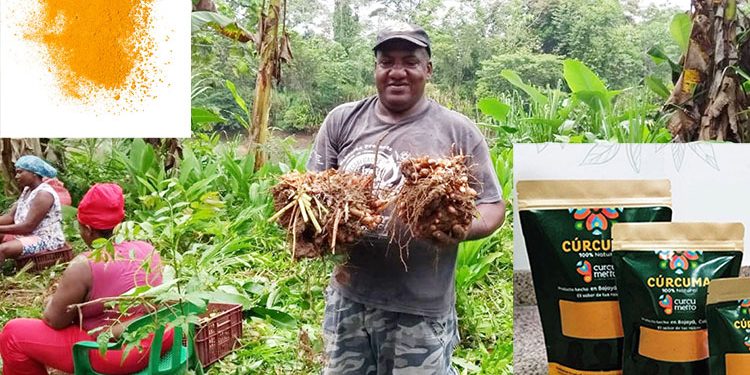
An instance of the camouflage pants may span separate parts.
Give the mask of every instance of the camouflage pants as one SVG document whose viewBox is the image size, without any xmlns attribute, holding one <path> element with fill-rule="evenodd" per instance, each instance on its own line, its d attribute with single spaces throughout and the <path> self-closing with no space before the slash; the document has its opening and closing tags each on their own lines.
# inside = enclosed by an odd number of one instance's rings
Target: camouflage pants
<svg viewBox="0 0 750 375">
<path fill-rule="evenodd" d="M 440 375 L 458 374 L 451 366 L 452 351 L 459 341 L 455 311 L 443 318 L 435 318 L 387 311 L 370 307 L 350 300 L 329 287 L 326 292 L 326 306 L 323 327 L 326 357 L 326 365 L 323 375 L 357 374 L 370 375 L 400 374 L 405 375 L 435 374 Z"/>
</svg>

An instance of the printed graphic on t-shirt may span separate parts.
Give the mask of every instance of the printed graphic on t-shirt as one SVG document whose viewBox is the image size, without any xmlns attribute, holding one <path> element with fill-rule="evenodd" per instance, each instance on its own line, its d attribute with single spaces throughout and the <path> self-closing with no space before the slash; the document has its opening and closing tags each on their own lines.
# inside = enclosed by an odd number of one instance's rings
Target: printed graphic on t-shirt
<svg viewBox="0 0 750 375">
<path fill-rule="evenodd" d="M 408 152 L 398 153 L 388 146 L 380 145 L 377 157 L 377 167 L 375 175 L 375 182 L 374 186 L 377 191 L 384 189 L 398 189 L 403 182 L 400 170 L 400 162 L 409 156 Z M 357 147 L 347 154 L 341 163 L 339 168 L 349 172 L 356 172 L 364 174 L 373 174 L 377 145 L 370 144 Z"/>
<path fill-rule="evenodd" d="M 325 163 L 321 154 L 314 150 L 310 158 L 309 166 L 317 166 L 321 168 L 325 167 Z"/>
<path fill-rule="evenodd" d="M 374 188 L 376 193 L 380 199 L 388 199 L 388 194 L 395 194 L 400 188 L 403 183 L 402 176 L 400 172 L 400 165 L 401 161 L 409 157 L 410 153 L 406 152 L 401 153 L 394 151 L 392 147 L 382 145 L 378 148 L 377 145 L 371 144 L 358 146 L 346 155 L 340 165 L 340 169 L 349 172 L 355 172 L 365 174 L 372 174 L 375 164 L 376 147 L 378 149 L 377 165 L 375 176 Z M 382 212 L 383 222 L 373 232 L 383 236 L 386 236 L 386 226 L 390 219 L 390 211 Z"/>
</svg>

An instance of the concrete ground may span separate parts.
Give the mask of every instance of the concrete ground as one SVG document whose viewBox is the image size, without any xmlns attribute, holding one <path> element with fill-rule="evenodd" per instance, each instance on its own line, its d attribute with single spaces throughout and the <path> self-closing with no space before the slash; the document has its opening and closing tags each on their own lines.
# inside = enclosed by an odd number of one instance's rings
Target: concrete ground
<svg viewBox="0 0 750 375">
<path fill-rule="evenodd" d="M 536 305 L 524 306 L 514 306 L 514 353 L 513 357 L 514 365 L 514 374 L 533 375 L 547 375 L 547 359 L 544 346 L 543 334 L 538 310 Z"/>
<path fill-rule="evenodd" d="M 514 271 L 514 374 L 525 375 L 547 375 L 546 355 L 540 318 L 533 289 L 530 271 Z M 750 267 L 743 267 L 741 275 L 750 278 Z"/>
</svg>

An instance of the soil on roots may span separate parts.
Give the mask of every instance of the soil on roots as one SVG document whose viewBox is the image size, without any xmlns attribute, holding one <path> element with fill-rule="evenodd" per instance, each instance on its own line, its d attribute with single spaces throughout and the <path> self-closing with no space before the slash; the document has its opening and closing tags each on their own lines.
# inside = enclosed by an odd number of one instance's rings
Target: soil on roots
<svg viewBox="0 0 750 375">
<path fill-rule="evenodd" d="M 320 257 L 328 253 L 345 253 L 348 246 L 361 238 L 365 230 L 374 230 L 382 221 L 381 212 L 386 203 L 376 198 L 373 192 L 373 176 L 347 172 L 341 172 L 330 169 L 322 172 L 310 172 L 302 173 L 294 171 L 280 177 L 278 184 L 272 190 L 276 214 L 268 220 L 275 220 L 286 229 L 292 244 L 292 254 L 294 259 Z"/>
<path fill-rule="evenodd" d="M 436 239 L 439 231 L 451 238 L 463 239 L 477 213 L 475 203 L 477 193 L 469 184 L 470 177 L 465 155 L 456 155 L 448 158 L 436 159 L 425 156 L 407 159 L 401 162 L 401 172 L 405 181 L 395 200 L 395 216 L 405 229 L 406 233 L 389 224 L 391 235 L 402 247 L 402 260 L 410 238 Z"/>
</svg>

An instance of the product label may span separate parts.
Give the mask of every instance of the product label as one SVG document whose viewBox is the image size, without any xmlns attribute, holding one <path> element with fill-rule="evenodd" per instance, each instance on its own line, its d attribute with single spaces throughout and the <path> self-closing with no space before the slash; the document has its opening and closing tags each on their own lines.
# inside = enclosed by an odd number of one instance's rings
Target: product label
<svg viewBox="0 0 750 375">
<path fill-rule="evenodd" d="M 642 325 L 658 330 L 667 331 L 685 331 L 705 329 L 705 319 L 697 319 L 703 316 L 702 310 L 705 303 L 710 278 L 696 270 L 704 261 L 704 255 L 702 251 L 656 251 L 653 257 L 655 262 L 658 266 L 653 274 L 646 278 L 646 285 L 650 291 L 652 299 L 660 307 L 656 311 L 656 319 L 642 318 Z"/>
<path fill-rule="evenodd" d="M 617 301 L 570 302 L 570 301 L 560 300 L 560 315 L 563 335 L 569 337 L 588 339 L 615 339 L 623 337 L 623 331 L 620 319 L 620 309 Z M 592 317 L 589 319 L 583 319 L 580 317 Z"/>
<path fill-rule="evenodd" d="M 623 212 L 623 208 L 578 208 L 567 210 L 573 220 L 571 234 L 576 235 L 572 238 L 562 240 L 560 247 L 561 253 L 558 257 L 563 261 L 565 269 L 570 272 L 574 271 L 579 277 L 566 284 L 557 286 L 561 296 L 570 301 L 596 301 L 617 299 L 617 292 L 615 282 L 614 267 L 611 261 L 612 253 L 612 245 L 610 235 L 611 226 L 619 220 Z M 590 317 L 596 320 L 596 315 Z"/>
<path fill-rule="evenodd" d="M 638 353 L 642 356 L 653 359 L 666 362 L 688 362 L 699 361 L 708 358 L 708 342 L 706 329 L 688 330 L 675 330 L 673 331 L 652 329 L 641 325 L 639 334 Z"/>
<path fill-rule="evenodd" d="M 729 353 L 725 355 L 726 367 L 725 375 L 746 375 L 750 369 L 750 354 L 743 354 Z"/>
<path fill-rule="evenodd" d="M 549 363 L 549 375 L 622 375 L 622 370 L 604 371 L 585 371 L 577 370 L 555 363 Z"/>
</svg>

